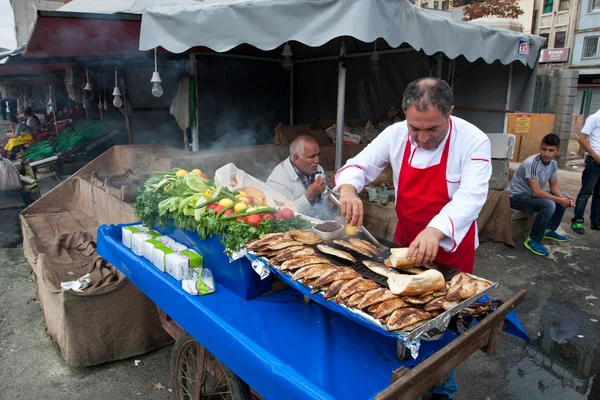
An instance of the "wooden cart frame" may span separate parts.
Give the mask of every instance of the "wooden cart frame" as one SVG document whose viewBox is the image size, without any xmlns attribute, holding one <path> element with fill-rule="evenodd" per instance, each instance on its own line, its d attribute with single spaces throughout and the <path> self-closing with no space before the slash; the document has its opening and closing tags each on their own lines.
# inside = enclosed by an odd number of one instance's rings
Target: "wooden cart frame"
<svg viewBox="0 0 600 400">
<path fill-rule="evenodd" d="M 447 377 L 448 373 L 459 365 L 478 350 L 482 350 L 489 356 L 495 355 L 500 335 L 503 331 L 506 315 L 516 308 L 526 298 L 526 290 L 520 290 L 497 309 L 472 328 L 466 331 L 456 339 L 412 369 L 402 367 L 392 372 L 390 386 L 374 398 L 378 400 L 417 400 L 433 386 L 441 384 Z M 195 358 L 198 363 L 195 367 L 194 387 L 196 395 L 202 390 L 205 377 L 207 373 L 216 378 L 218 382 L 225 381 L 223 385 L 228 386 L 228 391 L 223 393 L 231 394 L 240 389 L 235 387 L 240 383 L 233 379 L 226 379 L 232 377 L 232 373 L 216 359 L 211 359 L 209 369 L 206 362 L 208 351 L 198 344 L 200 357 Z M 174 321 L 159 309 L 159 314 L 163 328 L 176 340 L 171 362 L 171 373 L 173 380 L 174 399 L 180 399 L 195 398 L 184 394 L 181 381 L 182 372 L 176 367 L 186 364 L 180 359 L 183 355 L 178 344 L 184 336 L 189 342 L 189 335 Z M 252 390 L 251 397 L 257 399 L 262 398 Z"/>
</svg>

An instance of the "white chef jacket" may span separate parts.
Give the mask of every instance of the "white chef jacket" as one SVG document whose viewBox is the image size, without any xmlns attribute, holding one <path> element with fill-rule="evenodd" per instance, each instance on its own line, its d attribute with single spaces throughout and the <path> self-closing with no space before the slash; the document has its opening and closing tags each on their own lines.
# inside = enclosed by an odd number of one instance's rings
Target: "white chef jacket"
<svg viewBox="0 0 600 400">
<path fill-rule="evenodd" d="M 447 251 L 455 251 L 466 235 L 471 225 L 477 218 L 487 198 L 489 180 L 492 172 L 491 159 L 491 150 L 489 138 L 479 129 L 465 120 L 452 116 L 452 132 L 447 165 L 447 186 L 451 201 L 427 225 L 441 231 L 446 237 L 441 240 L 440 246 Z M 355 157 L 350 159 L 336 174 L 335 179 L 336 184 L 335 191 L 343 184 L 352 184 L 360 193 L 365 185 L 375 180 L 387 165 L 391 164 L 393 171 L 394 186 L 397 187 L 403 156 L 409 135 L 406 121 L 394 124 L 383 131 L 377 138 Z M 410 138 L 411 154 L 409 161 L 410 165 L 415 168 L 426 168 L 439 164 L 445 146 L 448 140 L 448 134 L 435 150 L 424 150 L 418 147 L 414 141 Z M 477 238 L 475 248 L 478 243 Z"/>
<path fill-rule="evenodd" d="M 298 175 L 291 162 L 290 158 L 287 158 L 275 167 L 267 180 L 267 184 L 287 199 L 293 202 L 301 213 L 310 214 L 312 209 L 312 206 L 305 194 L 307 189 Z M 321 174 L 323 180 L 325 178 L 324 169 L 319 165 L 317 174 Z"/>
</svg>

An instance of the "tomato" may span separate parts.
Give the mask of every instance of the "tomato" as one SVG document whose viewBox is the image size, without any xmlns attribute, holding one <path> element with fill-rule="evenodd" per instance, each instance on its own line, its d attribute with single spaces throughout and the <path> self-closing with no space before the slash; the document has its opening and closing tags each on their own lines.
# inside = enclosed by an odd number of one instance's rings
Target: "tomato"
<svg viewBox="0 0 600 400">
<path fill-rule="evenodd" d="M 207 180 L 209 179 L 208 175 L 205 173 L 201 173 L 201 177 Z"/>
<path fill-rule="evenodd" d="M 263 215 L 262 213 L 262 219 L 264 220 L 271 219 L 271 220 L 273 219 L 273 215 L 268 213 L 264 213 Z"/>
<path fill-rule="evenodd" d="M 214 207 L 214 209 L 217 214 L 222 211 L 225 207 L 217 205 L 217 206 Z"/>
<path fill-rule="evenodd" d="M 252 226 L 258 226 L 262 220 L 262 219 L 259 215 L 255 214 L 254 214 L 247 217 L 247 222 Z"/>
<path fill-rule="evenodd" d="M 217 204 L 213 203 L 212 203 L 208 205 L 207 208 L 209 210 L 214 210 L 215 208 L 216 206 L 217 208 Z"/>
<path fill-rule="evenodd" d="M 296 217 L 295 216 L 294 212 L 290 209 L 289 208 L 286 208 L 279 210 L 277 213 L 278 218 L 284 219 L 288 219 Z"/>
<path fill-rule="evenodd" d="M 249 204 L 250 204 L 254 205 L 255 203 L 254 204 L 254 200 L 255 202 L 254 197 L 250 196 L 247 196 L 247 197 Z"/>
<path fill-rule="evenodd" d="M 226 216 L 232 216 L 234 213 L 235 212 L 231 209 L 226 210 L 224 213 Z"/>
<path fill-rule="evenodd" d="M 247 222 L 246 218 L 242 217 L 236 217 L 236 219 L 235 217 L 236 221 L 241 222 L 247 223 Z"/>
</svg>

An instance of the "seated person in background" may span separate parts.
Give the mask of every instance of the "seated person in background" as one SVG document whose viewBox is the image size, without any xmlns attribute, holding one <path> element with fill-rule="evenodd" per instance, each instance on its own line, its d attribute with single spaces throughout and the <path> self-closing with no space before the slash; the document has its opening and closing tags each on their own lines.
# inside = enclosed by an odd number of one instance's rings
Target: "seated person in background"
<svg viewBox="0 0 600 400">
<path fill-rule="evenodd" d="M 8 152 L 9 158 L 14 159 L 17 153 L 22 149 L 24 145 L 32 141 L 33 141 L 32 131 L 24 122 L 20 122 L 14 115 L 9 116 L 9 121 L 11 125 L 11 132 L 7 135 L 8 141 L 5 146 L 4 149 Z"/>
<path fill-rule="evenodd" d="M 275 167 L 267 180 L 267 184 L 287 199 L 293 202 L 301 213 L 313 215 L 312 208 L 321 202 L 321 197 L 326 187 L 324 171 L 319 162 L 320 148 L 316 140 L 308 136 L 303 135 L 295 138 L 290 145 L 290 157 L 285 160 Z"/>
<path fill-rule="evenodd" d="M 550 133 L 543 138 L 540 148 L 540 153 L 530 156 L 522 163 L 514 174 L 509 188 L 511 208 L 525 212 L 533 212 L 537 213 L 530 235 L 525 241 L 524 246 L 538 256 L 546 256 L 550 253 L 541 243 L 543 239 L 553 240 L 562 243 L 568 239 L 556 232 L 567 208 L 574 206 L 574 199 L 561 191 L 557 182 L 557 162 L 553 159 L 558 156 L 560 149 L 560 139 L 556 134 Z M 543 189 L 549 183 L 549 191 Z"/>
<path fill-rule="evenodd" d="M 26 125 L 31 129 L 34 137 L 38 135 L 41 129 L 41 123 L 39 119 L 34 113 L 31 108 L 27 107 L 24 112 L 24 115 L 27 121 L 26 120 Z"/>
</svg>

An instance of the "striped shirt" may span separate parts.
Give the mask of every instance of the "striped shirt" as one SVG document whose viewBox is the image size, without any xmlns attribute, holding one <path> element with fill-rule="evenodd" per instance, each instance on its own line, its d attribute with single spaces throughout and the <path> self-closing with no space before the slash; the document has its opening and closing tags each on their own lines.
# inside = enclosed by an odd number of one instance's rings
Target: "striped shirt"
<svg viewBox="0 0 600 400">
<path fill-rule="evenodd" d="M 527 194 L 532 194 L 532 192 L 528 179 L 534 179 L 538 181 L 541 188 L 543 189 L 551 178 L 557 178 L 557 163 L 554 159 L 547 165 L 544 164 L 541 158 L 540 154 L 535 154 L 525 159 L 514 174 L 509 189 L 510 196 L 526 193 Z"/>
</svg>

